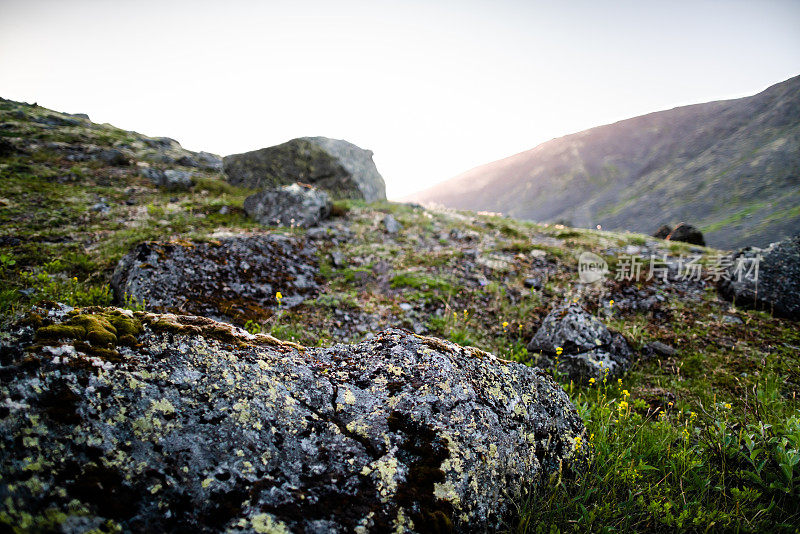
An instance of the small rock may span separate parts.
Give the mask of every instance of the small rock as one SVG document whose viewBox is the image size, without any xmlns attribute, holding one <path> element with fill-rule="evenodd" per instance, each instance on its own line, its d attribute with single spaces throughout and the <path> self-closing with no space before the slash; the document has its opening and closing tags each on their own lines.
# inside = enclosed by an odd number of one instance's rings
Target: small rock
<svg viewBox="0 0 800 534">
<path fill-rule="evenodd" d="M 404 303 L 399 304 L 399 306 L 403 311 L 408 312 L 413 310 L 413 306 L 411 304 L 407 303 L 404 302 Z"/>
<path fill-rule="evenodd" d="M 226 205 L 225 205 L 221 207 L 218 212 L 221 215 L 227 215 L 230 211 L 229 207 Z"/>
<path fill-rule="evenodd" d="M 94 156 L 97 160 L 104 162 L 108 165 L 117 166 L 125 166 L 129 165 L 129 160 L 122 152 L 116 149 L 106 149 L 101 151 Z"/>
<path fill-rule="evenodd" d="M 339 252 L 335 251 L 330 254 L 331 261 L 333 266 L 337 268 L 339 268 L 343 267 L 344 263 L 343 255 Z"/>
<path fill-rule="evenodd" d="M 545 318 L 541 326 L 528 345 L 528 352 L 534 355 L 536 365 L 565 372 L 572 380 L 585 382 L 590 378 L 603 379 L 607 370 L 610 377 L 617 377 L 629 369 L 632 352 L 624 338 L 619 334 L 610 332 L 600 321 L 575 303 L 553 309 Z"/>
<path fill-rule="evenodd" d="M 390 234 L 397 234 L 401 229 L 401 225 L 391 214 L 387 214 L 383 220 L 383 224 L 386 230 Z"/>
<path fill-rule="evenodd" d="M 106 213 L 110 211 L 110 207 L 104 202 L 102 201 L 96 203 L 89 208 L 90 210 L 95 212 Z"/>
<path fill-rule="evenodd" d="M 536 277 L 532 277 L 530 278 L 526 278 L 523 283 L 526 288 L 531 289 L 540 290 L 542 287 L 542 282 L 540 278 Z"/>
<path fill-rule="evenodd" d="M 296 184 L 265 190 L 246 198 L 244 202 L 244 211 L 251 217 L 263 225 L 277 225 L 295 227 L 308 227 L 316 225 L 330 215 L 332 203 L 327 193 L 312 186 Z"/>
<path fill-rule="evenodd" d="M 671 346 L 664 343 L 657 341 L 653 342 L 649 343 L 646 347 L 656 354 L 666 357 L 674 356 L 678 350 Z"/>
<path fill-rule="evenodd" d="M 740 318 L 736 316 L 728 315 L 723 315 L 722 317 L 722 321 L 723 323 L 732 324 L 743 324 L 743 320 Z"/>
<path fill-rule="evenodd" d="M 166 170 L 148 167 L 141 170 L 140 173 L 156 185 L 168 190 L 187 190 L 193 185 L 192 177 L 192 173 L 188 171 L 170 169 Z"/>
</svg>

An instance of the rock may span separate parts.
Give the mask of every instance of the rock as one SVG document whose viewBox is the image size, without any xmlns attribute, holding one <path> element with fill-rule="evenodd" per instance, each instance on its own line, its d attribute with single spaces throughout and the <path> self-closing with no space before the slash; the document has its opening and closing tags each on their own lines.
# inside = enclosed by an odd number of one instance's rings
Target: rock
<svg viewBox="0 0 800 534">
<path fill-rule="evenodd" d="M 149 179 L 156 185 L 168 190 L 189 190 L 193 184 L 192 175 L 191 171 L 186 171 L 171 169 L 164 170 L 155 168 L 145 168 L 140 171 L 143 176 Z"/>
<path fill-rule="evenodd" d="M 230 212 L 230 208 L 226 205 L 223 205 L 218 211 L 219 214 L 222 215 L 226 215 Z"/>
<path fill-rule="evenodd" d="M 311 186 L 296 184 L 264 190 L 246 198 L 243 206 L 246 214 L 263 225 L 278 225 L 294 227 L 310 227 L 316 225 L 330 215 L 332 203 L 327 193 Z"/>
<path fill-rule="evenodd" d="M 199 166 L 198 162 L 194 160 L 191 156 L 185 155 L 175 160 L 175 163 L 182 166 L 193 167 L 197 167 Z"/>
<path fill-rule="evenodd" d="M 67 114 L 73 117 L 88 120 L 90 120 L 90 118 L 88 114 L 82 113 L 75 113 L 71 114 Z"/>
<path fill-rule="evenodd" d="M 180 143 L 172 138 L 164 137 L 159 137 L 157 138 L 143 138 L 142 141 L 148 146 L 152 148 L 159 149 L 180 149 L 181 147 Z"/>
<path fill-rule="evenodd" d="M 279 235 L 254 235 L 242 237 L 231 237 L 212 242 L 150 242 L 139 244 L 118 263 L 112 278 L 112 285 L 118 302 L 132 301 L 145 302 L 148 310 L 191 313 L 242 324 L 249 320 L 259 320 L 267 317 L 279 306 L 275 296 L 277 292 L 283 293 L 281 307 L 293 307 L 307 298 L 315 296 L 318 288 L 315 278 L 318 272 L 314 249 L 306 246 L 302 240 Z"/>
<path fill-rule="evenodd" d="M 326 191 L 335 199 L 345 198 L 362 199 L 367 201 L 386 200 L 385 183 L 374 164 L 371 151 L 362 149 L 348 142 L 320 137 L 295 139 L 280 145 L 241 154 L 230 155 L 223 158 L 224 171 L 230 184 L 253 188 L 272 188 L 297 182 L 307 183 Z"/>
<path fill-rule="evenodd" d="M 8 140 L 4 138 L 0 137 L 0 158 L 5 157 L 11 156 L 17 153 L 18 151 L 15 145 Z"/>
<path fill-rule="evenodd" d="M 600 321 L 576 303 L 556 308 L 546 316 L 541 326 L 528 345 L 528 352 L 534 355 L 536 365 L 566 373 L 572 380 L 586 382 L 589 378 L 602 379 L 607 372 L 610 379 L 619 376 L 629 368 L 632 352 L 624 338 L 620 334 L 612 333 Z"/>
<path fill-rule="evenodd" d="M 89 209 L 91 211 L 103 213 L 107 213 L 110 211 L 110 207 L 104 202 L 106 201 L 99 201 L 91 206 Z"/>
<path fill-rule="evenodd" d="M 0 429 L 2 485 L 15 485 L 14 507 L 6 510 L 12 523 L 24 517 L 45 517 L 67 526 L 107 525 L 124 532 L 460 532 L 493 530 L 522 498 L 528 488 L 556 473 L 582 469 L 587 447 L 576 447 L 576 438 L 588 441 L 583 424 L 569 398 L 555 382 L 532 367 L 500 360 L 481 351 L 392 329 L 356 345 L 309 349 L 199 317 L 136 313 L 110 308 L 91 308 L 68 313 L 46 312 L 42 328 L 17 327 L 4 339 L 4 378 L 0 383 L 0 398 L 6 399 Z"/>
<path fill-rule="evenodd" d="M 104 149 L 95 154 L 94 158 L 105 163 L 105 164 L 113 166 L 125 166 L 129 165 L 129 160 L 120 150 L 114 149 Z"/>
<path fill-rule="evenodd" d="M 796 320 L 800 319 L 800 235 L 770 245 L 764 249 L 752 247 L 744 248 L 727 258 L 727 267 L 724 272 L 724 277 L 718 282 L 718 290 L 721 296 L 739 306 L 753 308 L 770 312 L 777 316 L 784 317 Z"/>
<path fill-rule="evenodd" d="M 542 282 L 540 278 L 537 277 L 525 278 L 523 282 L 525 288 L 538 290 L 542 288 Z"/>
<path fill-rule="evenodd" d="M 705 242 L 702 233 L 698 229 L 691 225 L 682 222 L 677 225 L 667 237 L 666 239 L 673 241 L 680 241 L 695 245 L 705 246 Z"/>
<path fill-rule="evenodd" d="M 337 268 L 340 268 L 344 266 L 344 258 L 341 252 L 333 251 L 335 252 L 331 252 L 330 257 L 332 265 Z"/>
<path fill-rule="evenodd" d="M 387 214 L 383 219 L 383 223 L 384 227 L 389 234 L 397 234 L 402 228 L 400 224 L 391 214 Z"/>
<path fill-rule="evenodd" d="M 667 225 L 663 225 L 658 228 L 655 233 L 652 234 L 653 237 L 661 239 L 667 239 L 672 231 L 671 227 Z"/>
<path fill-rule="evenodd" d="M 222 157 L 215 154 L 210 153 L 202 151 L 196 154 L 196 159 L 198 163 L 198 166 L 208 169 L 221 172 L 223 169 L 223 162 Z"/>
<path fill-rule="evenodd" d="M 403 302 L 399 304 L 400 309 L 406 312 L 409 312 L 413 310 L 413 306 L 411 304 Z"/>
<path fill-rule="evenodd" d="M 650 350 L 656 354 L 666 357 L 673 356 L 677 354 L 677 350 L 671 346 L 658 341 L 656 341 L 648 344 L 646 348 Z"/>
</svg>

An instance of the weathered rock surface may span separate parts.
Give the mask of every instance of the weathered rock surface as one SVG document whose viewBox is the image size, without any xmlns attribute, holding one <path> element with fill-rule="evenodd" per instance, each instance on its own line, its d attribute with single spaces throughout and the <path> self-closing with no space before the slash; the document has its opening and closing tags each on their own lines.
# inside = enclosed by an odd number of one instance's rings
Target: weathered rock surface
<svg viewBox="0 0 800 534">
<path fill-rule="evenodd" d="M 718 286 L 720 295 L 738 306 L 749 307 L 767 311 L 779 316 L 794 319 L 800 319 L 800 236 L 796 236 L 771 245 L 764 249 L 752 247 L 745 248 L 732 255 L 729 259 L 730 264 L 726 270 L 726 277 L 720 280 Z"/>
<path fill-rule="evenodd" d="M 137 302 L 145 301 L 149 310 L 197 314 L 221 320 L 243 323 L 247 320 L 258 320 L 270 316 L 278 304 L 275 296 L 278 291 L 283 295 L 281 306 L 291 307 L 316 294 L 318 286 L 315 280 L 317 265 L 313 247 L 307 246 L 303 239 L 273 234 L 224 238 L 214 242 L 150 242 L 139 244 L 119 262 L 112 278 L 112 285 L 119 303 L 127 298 Z"/>
<path fill-rule="evenodd" d="M 677 225 L 669 234 L 666 239 L 673 241 L 679 241 L 701 246 L 705 246 L 705 241 L 700 230 L 693 226 L 682 222 Z"/>
<path fill-rule="evenodd" d="M 136 532 L 415 532 L 480 531 L 494 529 L 527 485 L 559 469 L 582 465 L 585 448 L 576 450 L 575 439 L 586 432 L 571 402 L 557 384 L 534 368 L 499 360 L 487 353 L 394 329 L 358 345 L 309 349 L 199 317 L 135 313 L 106 308 L 90 308 L 65 317 L 61 311 L 28 319 L 39 327 L 23 326 L 3 334 L 0 431 L 3 456 L 0 492 L 14 504 L 5 511 L 11 520 L 34 530 L 86 530 L 101 526 Z"/>
<path fill-rule="evenodd" d="M 157 186 L 170 190 L 188 190 L 193 185 L 192 172 L 173 169 L 144 168 L 140 171 L 142 175 L 149 179 Z"/>
<path fill-rule="evenodd" d="M 527 348 L 534 358 L 537 365 L 566 373 L 572 380 L 584 382 L 590 378 L 601 379 L 607 375 L 611 378 L 621 375 L 630 367 L 632 352 L 623 336 L 612 332 L 600 321 L 577 304 L 572 304 L 565 306 L 557 307 L 546 316 L 541 326 L 529 343 Z"/>
<path fill-rule="evenodd" d="M 245 212 L 252 218 L 264 225 L 277 225 L 293 227 L 310 227 L 316 225 L 330 215 L 332 203 L 327 193 L 314 187 L 295 183 L 290 185 L 261 191 L 246 198 L 243 205 Z"/>
<path fill-rule="evenodd" d="M 231 184 L 258 189 L 274 187 L 299 182 L 308 183 L 328 192 L 335 198 L 351 198 L 372 201 L 386 199 L 385 184 L 372 159 L 372 152 L 342 140 L 337 140 L 320 137 L 295 139 L 283 144 L 241 154 L 230 155 L 223 158 L 224 171 Z"/>
</svg>

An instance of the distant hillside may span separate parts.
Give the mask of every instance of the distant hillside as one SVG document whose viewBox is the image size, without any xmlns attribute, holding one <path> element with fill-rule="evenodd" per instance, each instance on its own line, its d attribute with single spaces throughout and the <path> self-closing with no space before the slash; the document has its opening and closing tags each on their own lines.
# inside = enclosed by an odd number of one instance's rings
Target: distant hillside
<svg viewBox="0 0 800 534">
<path fill-rule="evenodd" d="M 426 203 L 434 202 L 453 208 L 501 212 L 519 218 L 541 221 L 561 221 L 573 226 L 592 227 L 599 224 L 608 229 L 653 233 L 661 224 L 686 221 L 701 228 L 709 245 L 720 248 L 763 245 L 800 232 L 800 75 L 773 86 L 752 97 L 680 107 L 637 117 L 552 140 L 524 152 L 471 170 L 441 184 L 412 196 L 408 200 Z"/>
</svg>

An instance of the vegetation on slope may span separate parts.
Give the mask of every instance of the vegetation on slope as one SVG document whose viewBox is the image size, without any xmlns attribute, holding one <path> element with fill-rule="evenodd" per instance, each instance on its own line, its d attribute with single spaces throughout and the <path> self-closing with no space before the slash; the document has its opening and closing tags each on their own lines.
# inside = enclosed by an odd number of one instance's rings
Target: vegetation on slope
<svg viewBox="0 0 800 534">
<path fill-rule="evenodd" d="M 583 387 L 561 380 L 594 436 L 582 446 L 592 449 L 594 461 L 585 473 L 565 473 L 536 489 L 503 528 L 514 532 L 728 530 L 753 531 L 795 531 L 800 522 L 796 504 L 800 498 L 800 335 L 793 323 L 758 312 L 741 310 L 719 300 L 712 284 L 690 286 L 609 280 L 593 288 L 577 285 L 575 253 L 585 249 L 604 256 L 614 270 L 620 254 L 636 249 L 661 254 L 700 254 L 707 262 L 717 251 L 655 240 L 646 236 L 531 224 L 497 216 L 461 212 L 424 210 L 410 205 L 345 201 L 336 205 L 336 217 L 324 226 L 331 238 L 318 248 L 323 286 L 317 297 L 294 308 L 268 313 L 258 323 L 241 317 L 240 326 L 311 346 L 363 339 L 376 329 L 399 326 L 491 351 L 503 358 L 532 363 L 525 346 L 551 307 L 575 299 L 623 335 L 641 355 L 621 383 L 597 383 Z M 77 165 L 58 152 L 41 148 L 0 157 L 0 309 L 5 323 L 38 302 L 53 300 L 79 306 L 111 303 L 110 278 L 116 262 L 137 242 L 150 239 L 205 239 L 233 233 L 267 231 L 304 234 L 298 229 L 260 229 L 245 218 L 240 206 L 249 191 L 232 187 L 214 172 L 197 172 L 192 190 L 165 193 L 137 174 L 135 167 L 113 168 L 93 162 Z M 42 131 L 30 118 L 49 111 L 4 102 L 0 105 L 6 138 L 25 139 L 46 134 L 50 139 L 123 146 L 137 135 L 104 126 L 85 124 Z M 621 306 L 625 296 L 641 293 L 661 297 L 648 309 Z M 678 349 L 673 356 L 650 355 L 647 345 L 658 340 Z M 403 227 L 395 236 L 384 231 L 382 221 L 390 213 Z M 92 211 L 102 197 L 109 211 Z M 146 303 L 126 302 L 127 307 L 146 308 Z M 21 108 L 25 116 L 10 116 Z"/>
</svg>

